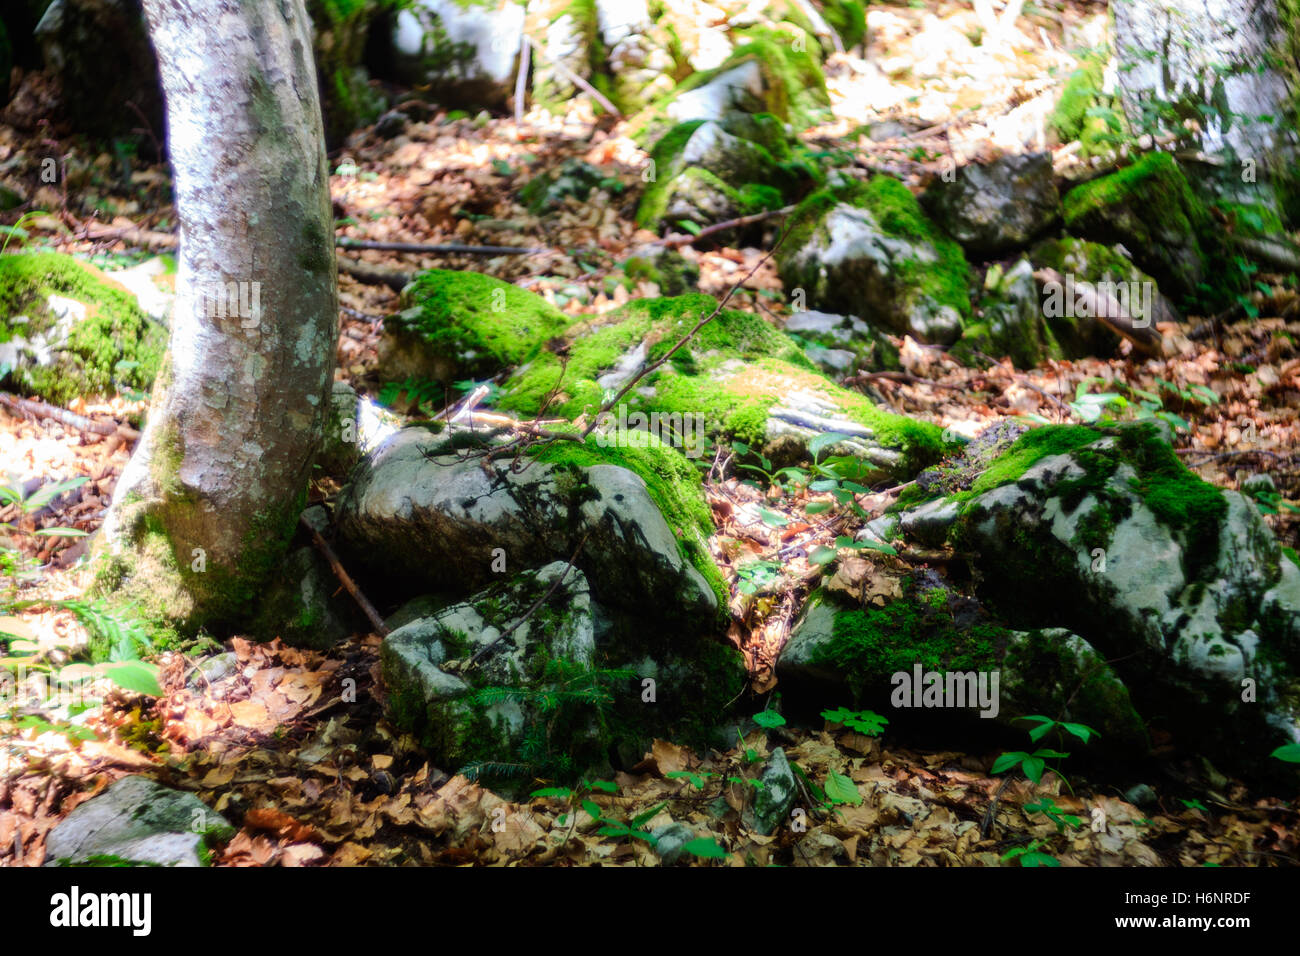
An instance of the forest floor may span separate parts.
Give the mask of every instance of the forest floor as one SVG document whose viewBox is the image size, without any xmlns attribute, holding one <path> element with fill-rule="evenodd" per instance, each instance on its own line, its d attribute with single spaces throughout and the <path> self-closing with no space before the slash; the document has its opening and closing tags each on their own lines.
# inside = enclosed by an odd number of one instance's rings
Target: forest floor
<svg viewBox="0 0 1300 956">
<path fill-rule="evenodd" d="M 997 753 L 927 752 L 839 726 L 757 728 L 729 750 L 695 753 L 661 740 L 635 769 L 566 796 L 540 796 L 517 803 L 430 765 L 383 717 L 376 634 L 319 653 L 233 638 L 238 668 L 213 683 L 195 677 L 194 664 L 215 642 L 161 655 L 163 696 L 152 700 L 113 689 L 88 741 L 29 729 L 5 741 L 0 791 L 0 865 L 40 864 L 47 830 L 63 815 L 122 775 L 140 772 L 194 793 L 238 825 L 238 835 L 216 857 L 218 865 L 591 864 L 653 865 L 656 853 L 634 834 L 676 820 L 715 837 L 729 865 L 997 865 L 1013 847 L 1034 848 L 1068 866 L 1288 865 L 1300 858 L 1296 794 L 1261 795 L 1176 752 L 1173 733 L 1157 731 L 1155 760 L 1143 780 L 1159 790 L 1158 802 L 1138 809 L 1111 780 L 1047 772 L 1040 784 L 989 772 Z M 455 118 L 433 110 L 395 142 L 364 131 L 331 160 L 333 198 L 342 237 L 393 242 L 517 245 L 549 249 L 529 256 L 451 256 L 344 250 L 339 254 L 407 274 L 434 267 L 483 271 L 541 294 L 571 315 L 600 314 L 634 297 L 660 294 L 652 282 L 626 283 L 620 265 L 637 247 L 660 238 L 637 229 L 633 220 L 646 154 L 580 99 L 564 118 L 531 112 L 523 124 L 488 116 Z M 1206 480 L 1232 490 L 1256 472 L 1270 473 L 1282 498 L 1260 503 L 1283 545 L 1300 548 L 1300 519 L 1284 505 L 1300 499 L 1296 408 L 1300 385 L 1300 294 L 1280 276 L 1260 275 L 1249 305 L 1259 316 L 1188 317 L 1177 329 L 1164 329 L 1172 356 L 1053 361 L 1025 372 L 991 359 L 983 369 L 964 368 L 935 349 L 898 339 L 904 371 L 861 375 L 854 383 L 886 408 L 971 435 L 1007 416 L 1052 422 L 1079 421 L 1078 396 L 1089 391 L 1154 396 L 1187 425 L 1175 435 L 1178 456 Z M 95 190 L 42 190 L 33 204 L 46 212 L 24 223 L 29 242 L 94 256 L 106 265 L 140 261 L 155 251 L 141 248 L 174 224 L 174 210 L 164 202 L 166 170 L 137 166 L 128 178 L 115 174 L 116 160 L 70 140 L 55 145 Z M 96 530 L 131 445 L 0 405 L 0 460 L 15 479 L 88 477 L 74 502 L 41 523 Z M 734 586 L 739 562 L 831 543 L 837 531 L 809 520 L 797 498 L 781 498 L 787 524 L 775 529 L 748 506 L 761 494 L 714 469 L 706 485 L 718 523 L 714 554 Z M 888 110 L 851 117 L 859 123 L 906 114 L 940 125 L 943 145 L 996 140 L 996 126 L 1035 101 L 1022 76 L 993 72 L 974 100 L 924 83 Z M 699 289 L 781 324 L 791 310 L 767 252 L 777 236 L 775 222 L 762 248 L 680 248 L 700 269 Z M 737 592 L 732 639 L 747 656 L 756 690 L 773 688 L 772 666 L 816 568 L 798 556 L 781 560 L 787 584 L 780 597 L 754 601 Z M 806 826 L 762 837 L 745 823 L 758 768 L 775 745 L 815 780 L 838 774 L 857 784 L 858 801 L 805 788 Z M 365 395 L 378 396 L 376 341 L 398 294 L 340 271 L 339 374 Z M 590 197 L 536 217 L 518 199 L 525 183 L 577 157 L 604 171 L 608 184 Z M 47 598 L 82 594 L 84 539 L 28 537 Z M 59 656 L 83 639 L 71 614 L 46 611 L 8 622 Z M 844 123 L 805 134 L 874 162 L 902 164 L 919 180 L 926 165 L 858 136 Z M 144 400 L 119 397 L 107 402 L 78 401 L 69 410 L 99 420 L 123 420 L 144 410 Z M 869 74 L 833 61 L 828 81 L 839 100 L 865 100 Z M 50 152 L 50 143 L 0 126 L 0 159 Z M 90 238 L 90 220 L 126 231 L 123 238 Z M 357 705 L 339 696 L 346 677 L 357 681 Z M 882 497 L 861 502 L 873 514 L 889 503 Z M 1001 102 L 991 113 L 972 110 L 971 102 Z M 1107 824 L 1100 832 L 1089 825 L 1098 806 Z M 1055 802 L 1055 816 L 1026 808 Z M 1042 76 L 1041 64 L 1028 63 L 1025 76 Z"/>
</svg>

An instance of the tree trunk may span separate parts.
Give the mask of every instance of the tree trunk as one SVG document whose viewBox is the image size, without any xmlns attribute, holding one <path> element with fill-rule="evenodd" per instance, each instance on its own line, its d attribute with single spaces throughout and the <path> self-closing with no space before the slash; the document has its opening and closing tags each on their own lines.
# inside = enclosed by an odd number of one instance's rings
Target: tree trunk
<svg viewBox="0 0 1300 956">
<path fill-rule="evenodd" d="M 252 609 L 259 587 L 287 547 L 303 502 L 329 399 L 339 320 L 330 199 L 310 24 L 302 0 L 146 0 L 145 10 L 160 65 L 181 241 L 169 353 L 158 376 L 144 434 L 116 489 L 99 548 L 98 586 L 139 600 L 150 615 L 189 628 L 206 623 L 237 623 Z"/>
</svg>

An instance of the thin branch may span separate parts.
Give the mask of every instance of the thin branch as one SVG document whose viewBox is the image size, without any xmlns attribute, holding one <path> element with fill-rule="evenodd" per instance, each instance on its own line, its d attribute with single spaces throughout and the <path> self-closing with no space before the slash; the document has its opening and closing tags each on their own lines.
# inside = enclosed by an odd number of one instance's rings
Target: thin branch
<svg viewBox="0 0 1300 956">
<path fill-rule="evenodd" d="M 710 225 L 694 235 L 680 235 L 654 241 L 648 245 L 669 248 L 676 248 L 689 245 L 723 231 L 757 223 L 769 219 L 787 215 L 797 209 L 795 204 L 776 210 L 765 211 Z"/>
<path fill-rule="evenodd" d="M 313 544 L 326 560 L 344 587 L 353 598 L 366 616 L 374 629 L 382 638 L 390 633 L 377 611 L 361 591 L 342 566 L 337 556 L 327 542 L 309 522 L 304 514 L 299 517 L 300 524 L 309 532 Z"/>
<path fill-rule="evenodd" d="M 564 570 L 543 595 L 527 610 L 523 616 L 504 631 L 494 640 L 483 647 L 470 658 L 461 670 L 466 671 L 475 666 L 482 657 L 512 634 L 516 630 L 531 618 L 534 613 L 546 602 L 562 583 L 574 565 L 592 531 L 588 530 L 583 535 L 578 545 L 568 561 Z"/>
<path fill-rule="evenodd" d="M 533 39 L 525 34 L 525 39 L 532 48 L 554 66 L 563 76 L 597 100 L 606 111 L 616 117 L 622 117 L 622 113 L 603 94 L 557 59 L 553 57 Z"/>
<path fill-rule="evenodd" d="M 50 405 L 40 401 L 20 398 L 6 393 L 0 393 L 0 404 L 18 413 L 44 419 L 55 419 L 63 424 L 81 431 L 105 436 L 120 435 L 127 440 L 134 441 L 140 437 L 140 432 L 128 426 L 114 422 L 99 422 L 56 406 Z"/>
</svg>

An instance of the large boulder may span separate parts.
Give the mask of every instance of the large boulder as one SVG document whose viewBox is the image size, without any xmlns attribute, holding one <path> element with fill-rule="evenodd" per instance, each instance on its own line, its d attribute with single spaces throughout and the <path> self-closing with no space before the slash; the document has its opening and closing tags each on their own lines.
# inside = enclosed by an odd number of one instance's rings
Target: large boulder
<svg viewBox="0 0 1300 956">
<path fill-rule="evenodd" d="M 681 456 L 668 447 L 602 449 L 593 438 L 585 444 L 565 441 L 546 446 L 526 468 L 512 468 L 511 461 L 457 453 L 455 445 L 420 427 L 409 427 L 394 435 L 359 467 L 336 512 L 341 542 L 361 567 L 381 576 L 383 585 L 463 594 L 494 581 L 502 571 L 534 567 L 574 555 L 601 603 L 707 628 L 725 606 L 726 592 L 704 541 L 713 529 L 695 469 Z"/>
<path fill-rule="evenodd" d="M 888 337 L 856 316 L 837 315 L 813 310 L 793 313 L 787 320 L 784 327 L 785 332 L 803 345 L 805 353 L 819 368 L 830 375 L 841 376 L 861 370 L 901 369 L 898 349 Z"/>
<path fill-rule="evenodd" d="M 938 428 L 881 410 L 862 394 L 840 387 L 819 373 L 795 342 L 752 313 L 724 310 L 703 326 L 691 343 L 674 354 L 673 359 L 645 375 L 625 396 L 619 408 L 602 420 L 598 435 L 617 445 L 637 440 L 647 427 L 692 458 L 703 454 L 703 440 L 741 441 L 775 461 L 791 462 L 805 456 L 810 443 L 820 435 L 843 435 L 834 450 L 860 457 L 864 481 L 906 480 L 943 452 Z M 574 326 L 566 335 L 565 360 L 550 351 L 542 352 L 503 385 L 499 407 L 531 417 L 545 405 L 547 413 L 572 418 L 597 415 L 605 401 L 665 354 L 705 317 L 717 312 L 717 302 L 705 295 L 634 301 L 613 312 Z"/>
<path fill-rule="evenodd" d="M 714 741 L 714 730 L 744 687 L 744 666 L 735 650 L 694 630 L 657 628 L 639 614 L 626 614 L 596 602 L 583 572 L 561 560 L 502 580 L 463 601 L 410 621 L 385 637 L 380 654 L 389 713 L 398 727 L 415 735 L 439 764 L 469 773 L 501 778 L 572 777 L 586 770 L 608 768 L 611 755 L 635 763 L 655 737 L 672 737 L 701 745 Z"/>
<path fill-rule="evenodd" d="M 856 315 L 881 329 L 912 336 L 924 342 L 950 344 L 958 338 L 970 310 L 968 265 L 959 245 L 942 234 L 922 213 L 916 200 L 901 182 L 879 175 L 867 183 L 845 189 L 820 191 L 805 199 L 793 215 L 789 234 L 778 254 L 778 267 L 788 295 L 801 288 L 812 308 Z"/>
<path fill-rule="evenodd" d="M 936 222 L 969 252 L 984 257 L 994 256 L 1025 246 L 1059 217 L 1059 197 L 1055 183 L 1051 155 L 1046 153 L 1005 154 L 986 164 L 968 164 L 957 168 L 951 178 L 936 177 L 922 197 L 922 204 Z"/>
<path fill-rule="evenodd" d="M 931 572 L 901 575 L 896 587 L 876 589 L 876 605 L 853 599 L 851 588 L 837 587 L 839 573 L 808 601 L 778 659 L 777 673 L 787 693 L 799 701 L 845 700 L 888 714 L 893 731 L 906 732 L 942 720 L 954 734 L 972 736 L 991 727 L 1022 729 L 1016 718 L 1046 713 L 1089 725 L 1101 733 L 1102 747 L 1113 756 L 1136 757 L 1146 753 L 1147 734 L 1124 686 L 1105 659 L 1087 641 L 1063 628 L 1013 631 L 988 614 L 977 601 L 944 584 Z M 926 699 L 926 684 L 947 691 L 951 674 L 953 691 L 962 690 L 962 699 Z"/>
<path fill-rule="evenodd" d="M 13 384 L 61 406 L 78 396 L 115 394 L 120 386 L 148 390 L 158 370 L 167 339 L 166 328 L 150 320 L 131 293 L 98 270 L 67 255 L 50 253 L 0 255 L 0 376 Z"/>
<path fill-rule="evenodd" d="M 401 81 L 426 89 L 439 105 L 473 108 L 503 106 L 513 89 L 525 17 L 525 6 L 510 0 L 476 3 L 465 0 L 418 0 L 398 11 L 392 39 L 395 50 L 394 66 Z"/>
<path fill-rule="evenodd" d="M 1064 219 L 1067 230 L 1073 235 L 1103 244 L 1122 244 L 1137 265 L 1156 279 L 1161 289 L 1178 298 L 1198 295 L 1199 285 L 1209 277 L 1218 251 L 1207 209 L 1193 193 L 1175 159 L 1167 153 L 1155 151 L 1120 171 L 1071 189 L 1064 198 Z"/>
<path fill-rule="evenodd" d="M 86 865 L 111 866 L 116 865 L 207 866 L 211 843 L 233 838 L 235 831 L 222 816 L 190 794 L 171 790 L 143 776 L 127 776 L 113 783 L 104 792 L 77 806 L 51 830 L 46 839 L 46 866 Z"/>
<path fill-rule="evenodd" d="M 1300 653 L 1300 568 L 1287 558 L 1249 500 L 1206 484 L 1181 465 L 1155 425 L 1143 424 L 1102 431 L 1076 426 L 1045 427 L 1026 433 L 974 478 L 956 469 L 955 482 L 918 482 L 917 488 L 945 488 L 948 493 L 928 527 L 971 557 L 982 598 L 1015 629 L 1066 627 L 1112 663 L 1142 718 L 1173 733 L 1177 741 L 1246 772 L 1268 772 L 1267 754 L 1278 745 L 1300 739 L 1296 707 Z"/>
</svg>

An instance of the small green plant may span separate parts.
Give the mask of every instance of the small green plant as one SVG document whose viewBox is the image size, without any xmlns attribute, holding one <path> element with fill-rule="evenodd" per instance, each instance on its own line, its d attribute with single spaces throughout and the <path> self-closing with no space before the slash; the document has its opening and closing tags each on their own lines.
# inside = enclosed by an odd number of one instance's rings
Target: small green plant
<svg viewBox="0 0 1300 956">
<path fill-rule="evenodd" d="M 1048 854 L 1041 852 L 1042 842 L 1038 840 L 1033 840 L 1026 846 L 1012 848 L 1002 855 L 1001 860 L 1005 862 L 1012 860 L 1019 860 L 1021 867 L 1060 867 L 1060 861 Z"/>
<path fill-rule="evenodd" d="M 1003 753 L 994 761 L 992 773 L 1002 773 L 1018 765 L 1026 777 L 1036 784 L 1040 783 L 1047 761 L 1068 758 L 1069 754 L 1050 748 L 1038 748 L 1032 752 L 1020 751 Z M 1087 744 L 1092 736 L 1099 736 L 1095 730 L 1084 724 L 1058 721 L 1041 715 L 1030 715 L 1015 719 L 1035 723 L 1028 731 L 1031 742 L 1037 742 L 1054 730 L 1060 735 L 1068 733 Z M 1058 775 L 1064 781 L 1065 777 L 1057 770 Z"/>
<path fill-rule="evenodd" d="M 1300 743 L 1290 743 L 1277 747 L 1271 754 L 1272 757 L 1290 763 L 1300 763 Z"/>
<path fill-rule="evenodd" d="M 883 733 L 884 725 L 889 723 L 888 718 L 869 710 L 856 711 L 841 707 L 833 710 L 822 711 L 821 715 L 825 720 L 842 725 L 861 734 L 874 737 Z"/>
<path fill-rule="evenodd" d="M 25 243 L 30 237 L 29 232 L 23 227 L 27 223 L 48 213 L 33 210 L 23 215 L 12 225 L 0 225 L 0 235 L 4 236 L 3 244 L 0 244 L 0 255 L 5 254 L 10 241 L 16 239 L 21 243 Z"/>
</svg>

